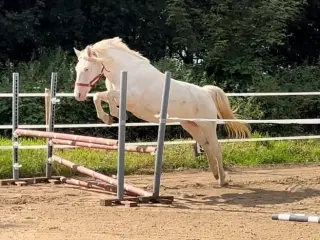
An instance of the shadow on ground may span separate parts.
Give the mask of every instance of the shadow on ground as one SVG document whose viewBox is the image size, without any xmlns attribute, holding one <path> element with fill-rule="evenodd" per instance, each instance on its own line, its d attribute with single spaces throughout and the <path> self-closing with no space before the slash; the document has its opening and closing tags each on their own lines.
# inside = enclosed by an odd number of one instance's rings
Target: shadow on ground
<svg viewBox="0 0 320 240">
<path fill-rule="evenodd" d="M 238 207 L 249 208 L 259 207 L 260 209 L 264 207 L 264 205 L 273 205 L 288 204 L 302 201 L 303 200 L 314 197 L 320 197 L 320 189 L 308 188 L 301 188 L 301 187 L 294 191 L 282 190 L 270 190 L 258 188 L 249 188 L 234 186 L 228 187 L 232 189 L 236 192 L 222 194 L 218 196 L 204 196 L 200 194 L 190 195 L 192 196 L 175 197 L 175 202 L 169 207 L 173 208 L 188 209 L 192 209 L 199 206 L 203 206 L 228 207 L 234 206 Z M 212 208 L 200 208 L 206 210 L 212 210 Z"/>
</svg>

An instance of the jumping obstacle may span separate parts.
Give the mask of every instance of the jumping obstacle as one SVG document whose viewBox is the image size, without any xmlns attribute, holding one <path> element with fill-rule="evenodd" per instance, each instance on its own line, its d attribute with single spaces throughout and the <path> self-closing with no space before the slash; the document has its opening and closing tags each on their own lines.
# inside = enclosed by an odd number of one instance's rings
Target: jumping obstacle
<svg viewBox="0 0 320 240">
<path fill-rule="evenodd" d="M 292 221 L 299 222 L 307 222 L 316 223 L 320 223 L 320 216 L 309 216 L 305 214 L 297 214 L 283 213 L 281 214 L 273 214 L 272 216 L 272 220 Z"/>
<path fill-rule="evenodd" d="M 118 186 L 117 180 L 102 174 L 96 172 L 90 169 L 77 165 L 76 164 L 72 162 L 57 156 L 53 156 L 52 159 L 53 161 L 68 167 L 76 171 L 92 177 L 95 179 L 98 179 L 116 186 Z M 143 190 L 132 186 L 128 184 L 124 184 L 124 189 L 129 192 L 137 195 L 137 196 L 141 195 L 142 196 L 152 196 L 152 193 Z"/>
<path fill-rule="evenodd" d="M 39 131 L 35 130 L 19 129 L 18 124 L 18 119 L 19 77 L 18 73 L 13 73 L 13 107 L 12 120 L 13 124 L 12 129 L 13 135 L 12 139 L 13 153 L 12 157 L 13 169 L 13 179 L 8 179 L 0 180 L 0 185 L 14 184 L 21 185 L 32 184 L 42 182 L 62 183 L 82 187 L 117 193 L 116 198 L 106 198 L 100 199 L 100 205 L 107 206 L 116 205 L 135 206 L 139 203 L 160 203 L 171 204 L 173 201 L 173 196 L 160 196 L 160 183 L 166 121 L 171 76 L 170 72 L 166 72 L 161 106 L 160 121 L 158 132 L 158 136 L 157 147 L 151 146 L 141 146 L 125 145 L 126 107 L 127 73 L 121 71 L 120 88 L 120 109 L 119 123 L 118 140 L 92 137 L 54 132 L 55 105 L 60 100 L 56 99 L 57 77 L 57 73 L 52 73 L 51 78 L 51 88 L 50 92 L 46 90 L 46 115 L 47 131 Z M 78 165 L 60 157 L 53 155 L 53 147 L 57 145 L 67 145 L 75 147 L 83 147 L 108 150 L 118 150 L 117 178 L 116 179 L 89 169 Z M 18 153 L 19 147 L 18 138 L 22 136 L 39 137 L 47 138 L 46 176 L 34 178 L 19 178 L 19 169 L 21 166 L 18 160 Z M 153 192 L 149 192 L 131 185 L 124 183 L 124 151 L 156 154 Z M 52 176 L 52 166 L 53 162 L 61 164 L 81 173 L 92 177 L 94 181 L 89 182 L 61 176 Z"/>
<path fill-rule="evenodd" d="M 165 203 L 172 202 L 173 198 L 174 197 L 168 196 L 154 197 L 152 192 L 149 192 L 139 188 L 133 186 L 129 184 L 124 183 L 123 187 L 127 194 L 135 197 L 125 197 L 121 200 L 117 199 L 100 199 L 100 205 L 106 206 L 110 206 L 113 204 L 117 204 L 121 203 L 130 204 L 130 207 L 134 205 L 131 203 L 138 203 L 140 202 L 145 203 L 152 202 Z M 99 173 L 92 170 L 76 164 L 72 162 L 57 156 L 53 156 L 52 159 L 53 161 L 68 167 L 77 172 L 87 175 L 91 177 L 112 185 L 118 187 L 118 183 L 116 179 Z M 70 184 L 89 187 L 90 183 L 82 181 L 73 180 L 69 180 Z M 93 186 L 96 188 L 102 189 L 103 185 Z M 65 178 L 65 182 L 68 183 L 68 182 Z M 96 185 L 95 183 L 92 184 Z"/>
<path fill-rule="evenodd" d="M 97 149 L 112 150 L 118 150 L 118 140 L 112 139 L 99 138 L 87 136 L 68 134 L 52 132 L 47 132 L 43 131 L 33 130 L 17 129 L 14 133 L 18 136 L 40 137 L 47 138 L 51 139 L 51 145 L 57 144 L 58 145 L 66 145 L 82 147 L 89 148 Z M 130 146 L 125 146 L 125 151 L 132 152 L 146 153 L 150 153 L 154 154 L 157 148 L 153 146 L 134 146 L 128 145 Z"/>
</svg>

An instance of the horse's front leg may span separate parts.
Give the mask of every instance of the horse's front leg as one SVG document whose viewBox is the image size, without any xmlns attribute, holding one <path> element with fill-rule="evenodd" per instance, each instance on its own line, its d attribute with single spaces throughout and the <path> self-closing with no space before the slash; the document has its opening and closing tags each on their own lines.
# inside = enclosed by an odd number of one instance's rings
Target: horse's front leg
<svg viewBox="0 0 320 240">
<path fill-rule="evenodd" d="M 101 101 L 103 101 L 107 102 L 107 96 L 109 93 L 109 91 L 105 91 L 103 92 L 99 92 L 94 95 L 93 99 L 94 103 L 97 113 L 97 117 L 103 121 L 105 123 L 109 125 L 111 125 L 113 122 L 113 120 L 111 116 L 105 112 L 104 111 L 101 104 Z"/>
<path fill-rule="evenodd" d="M 118 102 L 120 105 L 120 92 L 117 90 L 110 90 L 106 96 L 106 98 L 109 104 L 110 114 L 115 117 L 119 118 L 119 107 L 117 105 Z M 126 113 L 126 120 L 128 120 L 128 116 Z M 128 99 L 128 96 L 127 97 Z"/>
</svg>

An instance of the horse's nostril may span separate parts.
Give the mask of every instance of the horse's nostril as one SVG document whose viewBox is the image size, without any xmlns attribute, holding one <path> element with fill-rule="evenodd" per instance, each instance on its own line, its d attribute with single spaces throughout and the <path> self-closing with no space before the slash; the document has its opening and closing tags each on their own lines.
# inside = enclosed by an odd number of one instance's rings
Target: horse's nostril
<svg viewBox="0 0 320 240">
<path fill-rule="evenodd" d="M 81 96 L 81 93 L 78 93 L 78 98 L 82 97 Z"/>
</svg>

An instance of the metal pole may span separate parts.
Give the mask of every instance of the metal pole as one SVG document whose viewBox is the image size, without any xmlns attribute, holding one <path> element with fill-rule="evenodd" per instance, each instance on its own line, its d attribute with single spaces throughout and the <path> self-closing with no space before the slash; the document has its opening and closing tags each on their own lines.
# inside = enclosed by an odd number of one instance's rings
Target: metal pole
<svg viewBox="0 0 320 240">
<path fill-rule="evenodd" d="M 19 165 L 18 154 L 18 149 L 19 145 L 18 141 L 18 137 L 15 133 L 15 130 L 18 128 L 19 116 L 19 73 L 13 73 L 13 81 L 12 90 L 13 94 L 12 103 L 12 142 L 13 148 L 12 155 L 13 179 L 19 179 L 19 169 L 22 165 Z"/>
<path fill-rule="evenodd" d="M 51 90 L 50 97 L 51 95 L 50 104 L 49 115 L 48 120 L 48 124 L 47 131 L 52 132 L 54 131 L 55 108 L 55 104 L 58 102 L 56 98 L 57 82 L 57 73 L 55 72 L 54 71 L 51 75 L 51 83 L 50 92 Z M 46 171 L 46 178 L 50 178 L 52 175 L 52 161 L 53 147 L 50 143 L 50 141 L 48 141 L 47 144 L 47 152 Z"/>
<path fill-rule="evenodd" d="M 166 71 L 165 74 L 165 81 L 163 89 L 162 101 L 161 105 L 160 120 L 158 131 L 157 148 L 156 158 L 155 165 L 154 177 L 153 196 L 158 197 L 159 197 L 160 187 L 160 182 L 162 167 L 162 162 L 164 146 L 164 141 L 166 125 L 167 113 L 168 104 L 170 88 L 171 78 L 171 72 Z"/>
<path fill-rule="evenodd" d="M 120 110 L 118 136 L 118 154 L 117 179 L 118 183 L 117 194 L 117 199 L 122 200 L 124 196 L 124 171 L 125 149 L 125 138 L 126 124 L 126 120 L 127 92 L 127 72 L 125 71 L 121 71 L 120 90 Z"/>
</svg>

